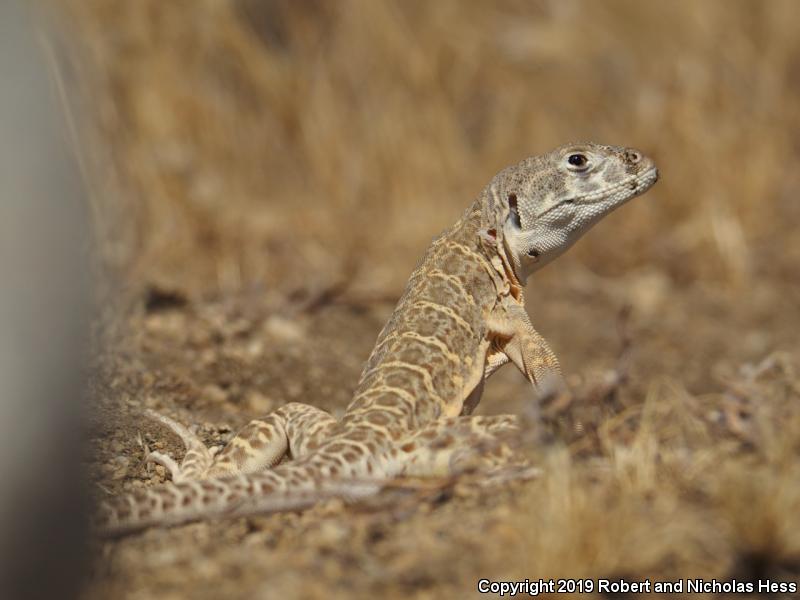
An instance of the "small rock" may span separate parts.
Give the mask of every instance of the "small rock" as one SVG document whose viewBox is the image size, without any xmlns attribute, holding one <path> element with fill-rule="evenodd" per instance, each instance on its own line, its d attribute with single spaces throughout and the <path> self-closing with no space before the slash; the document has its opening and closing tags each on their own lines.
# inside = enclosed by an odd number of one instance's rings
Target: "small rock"
<svg viewBox="0 0 800 600">
<path fill-rule="evenodd" d="M 292 381 L 287 384 L 286 392 L 289 397 L 293 399 L 300 397 L 303 392 L 303 386 L 300 382 Z"/>
<path fill-rule="evenodd" d="M 251 341 L 247 346 L 246 351 L 250 358 L 256 358 L 262 355 L 264 351 L 264 343 L 260 340 L 256 339 Z"/>
<path fill-rule="evenodd" d="M 303 328 L 297 323 L 281 317 L 274 315 L 267 319 L 264 325 L 264 329 L 267 334 L 279 341 L 290 342 L 297 342 L 303 339 L 304 335 Z"/>
<path fill-rule="evenodd" d="M 203 388 L 203 394 L 204 398 L 209 400 L 215 403 L 220 403 L 225 402 L 227 398 L 227 394 L 225 390 L 218 386 L 213 384 L 209 384 Z"/>
<path fill-rule="evenodd" d="M 272 411 L 275 404 L 274 400 L 258 391 L 251 391 L 247 393 L 245 401 L 251 411 L 260 414 L 264 414 Z"/>
</svg>

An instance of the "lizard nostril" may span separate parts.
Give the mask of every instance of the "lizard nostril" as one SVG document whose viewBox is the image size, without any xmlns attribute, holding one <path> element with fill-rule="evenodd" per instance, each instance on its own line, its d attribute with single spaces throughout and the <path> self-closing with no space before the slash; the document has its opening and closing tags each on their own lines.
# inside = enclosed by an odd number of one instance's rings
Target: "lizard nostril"
<svg viewBox="0 0 800 600">
<path fill-rule="evenodd" d="M 638 164 L 642 159 L 642 154 L 635 150 L 627 150 L 625 153 L 625 160 L 633 164 Z"/>
</svg>

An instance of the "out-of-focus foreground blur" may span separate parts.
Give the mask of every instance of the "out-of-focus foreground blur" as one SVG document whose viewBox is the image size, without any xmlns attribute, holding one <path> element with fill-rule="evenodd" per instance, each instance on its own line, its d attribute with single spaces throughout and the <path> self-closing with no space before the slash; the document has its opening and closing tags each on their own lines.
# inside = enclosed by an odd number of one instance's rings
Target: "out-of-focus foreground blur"
<svg viewBox="0 0 800 600">
<path fill-rule="evenodd" d="M 99 565 L 91 591 L 94 597 L 227 594 L 452 593 L 473 590 L 478 578 L 601 577 L 796 578 L 800 556 L 800 409 L 796 331 L 800 323 L 800 168 L 800 5 L 793 0 L 543 1 L 492 2 L 223 0 L 64 0 L 57 4 L 75 44 L 67 69 L 91 194 L 98 253 L 119 308 L 104 328 L 109 345 L 97 357 L 96 481 L 101 495 L 160 480 L 164 473 L 143 463 L 137 433 L 151 446 L 170 437 L 137 416 L 145 404 L 200 427 L 209 442 L 222 442 L 251 416 L 296 399 L 341 412 L 378 331 L 430 238 L 454 220 L 499 168 L 566 142 L 581 139 L 634 146 L 655 157 L 662 175 L 657 187 L 604 221 L 569 253 L 531 279 L 528 303 L 534 324 L 551 341 L 576 389 L 621 368 L 616 358 L 624 345 L 625 384 L 599 401 L 579 393 L 573 405 L 537 424 L 546 441 L 528 449 L 545 469 L 542 480 L 507 491 L 468 493 L 409 512 L 355 513 L 338 509 L 149 533 L 114 544 Z M 508 368 L 489 383 L 482 411 L 522 411 L 531 393 Z"/>
<path fill-rule="evenodd" d="M 75 598 L 86 561 L 86 482 L 83 476 L 84 403 L 89 311 L 89 233 L 86 202 L 68 135 L 68 130 L 47 53 L 58 45 L 54 36 L 43 46 L 45 28 L 36 21 L 26 1 L 2 0 L 0 8 L 0 272 L 0 597 L 11 599 Z"/>
</svg>

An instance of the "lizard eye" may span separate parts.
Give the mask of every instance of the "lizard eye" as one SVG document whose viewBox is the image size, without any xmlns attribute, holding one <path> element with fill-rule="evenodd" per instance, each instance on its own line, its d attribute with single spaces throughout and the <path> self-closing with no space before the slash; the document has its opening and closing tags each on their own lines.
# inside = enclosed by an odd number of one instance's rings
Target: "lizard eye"
<svg viewBox="0 0 800 600">
<path fill-rule="evenodd" d="M 567 157 L 567 162 L 571 170 L 582 171 L 588 169 L 589 161 L 586 155 L 581 153 L 575 153 L 571 154 Z"/>
</svg>

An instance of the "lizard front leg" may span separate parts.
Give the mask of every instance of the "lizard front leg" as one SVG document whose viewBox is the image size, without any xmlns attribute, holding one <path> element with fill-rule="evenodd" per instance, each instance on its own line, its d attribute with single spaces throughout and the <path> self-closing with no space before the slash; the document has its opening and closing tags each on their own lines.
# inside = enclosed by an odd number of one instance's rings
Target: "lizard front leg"
<svg viewBox="0 0 800 600">
<path fill-rule="evenodd" d="M 483 376 L 478 384 L 475 388 L 467 397 L 464 402 L 461 413 L 462 416 L 471 415 L 479 403 L 483 392 L 485 381 L 495 372 L 509 361 L 508 355 L 493 344 L 489 349 L 486 356 Z"/>
<path fill-rule="evenodd" d="M 487 377 L 506 361 L 497 354 L 505 355 L 523 374 L 540 393 L 550 388 L 557 390 L 566 388 L 557 357 L 546 341 L 534 328 L 523 306 L 519 304 L 509 302 L 501 305 L 488 318 L 490 333 L 495 339 L 493 344 L 494 354 L 490 354 L 486 369 Z"/>
<path fill-rule="evenodd" d="M 493 344 L 490 348 L 486 358 L 486 363 L 484 373 L 484 380 L 488 379 L 493 374 L 503 366 L 509 362 L 509 356 L 501 349 Z"/>
</svg>

